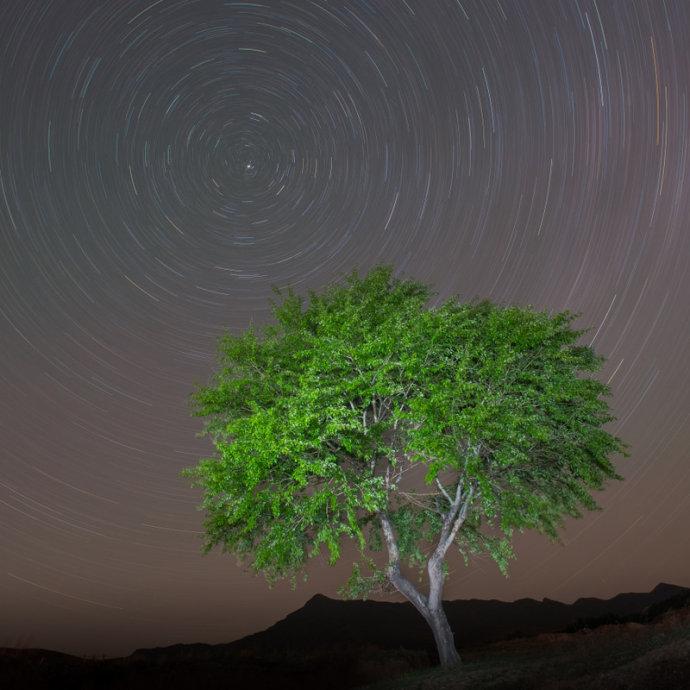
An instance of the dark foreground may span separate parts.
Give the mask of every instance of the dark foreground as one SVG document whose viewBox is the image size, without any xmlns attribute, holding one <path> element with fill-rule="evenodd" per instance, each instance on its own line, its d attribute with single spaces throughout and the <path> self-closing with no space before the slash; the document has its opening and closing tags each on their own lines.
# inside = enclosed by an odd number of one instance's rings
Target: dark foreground
<svg viewBox="0 0 690 690">
<path fill-rule="evenodd" d="M 463 641 L 459 648 L 464 662 L 459 668 L 445 672 L 436 667 L 433 649 L 396 647 L 351 639 L 340 626 L 341 641 L 323 634 L 320 643 L 289 645 L 287 631 L 312 627 L 322 615 L 328 615 L 334 630 L 332 600 L 318 599 L 317 606 L 305 607 L 269 630 L 227 645 L 183 645 L 140 651 L 121 659 L 90 660 L 44 650 L 0 649 L 0 686 L 3 690 L 68 688 L 75 690 L 125 688 L 129 690 L 216 688 L 287 689 L 327 688 L 333 690 L 370 686 L 372 690 L 416 690 L 492 688 L 506 690 L 593 688 L 611 690 L 627 688 L 664 690 L 690 688 L 690 596 L 681 590 L 666 601 L 653 604 L 636 613 L 606 615 L 577 621 L 565 627 L 568 632 L 547 632 L 531 636 L 471 645 Z"/>
<path fill-rule="evenodd" d="M 650 624 L 633 623 L 610 624 L 574 633 L 555 633 L 491 644 L 463 653 L 463 666 L 456 671 L 445 672 L 438 668 L 427 669 L 367 686 L 367 690 L 470 690 L 489 688 L 496 690 L 683 690 L 690 688 L 690 606 L 681 610 L 664 614 Z"/>
</svg>

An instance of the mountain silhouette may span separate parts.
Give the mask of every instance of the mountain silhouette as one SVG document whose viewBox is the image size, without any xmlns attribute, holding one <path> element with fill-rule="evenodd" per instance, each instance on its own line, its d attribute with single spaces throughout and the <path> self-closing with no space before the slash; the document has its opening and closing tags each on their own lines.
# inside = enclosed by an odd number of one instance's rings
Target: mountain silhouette
<svg viewBox="0 0 690 690">
<path fill-rule="evenodd" d="M 342 601 L 315 594 L 304 606 L 266 629 L 233 642 L 214 645 L 199 643 L 136 650 L 127 657 L 100 660 L 85 659 L 49 650 L 0 648 L 0 675 L 3 690 L 17 688 L 86 690 L 91 688 L 141 690 L 155 688 L 243 687 L 291 690 L 328 687 L 332 690 L 343 690 L 377 680 L 395 678 L 409 671 L 427 668 L 437 662 L 434 642 L 425 622 L 411 604 L 371 601 Z M 600 628 L 590 634 L 594 652 L 586 652 L 589 659 L 597 650 L 610 662 L 605 646 L 640 629 L 650 629 L 676 608 L 690 622 L 690 588 L 661 583 L 648 593 L 621 593 L 610 599 L 582 598 L 569 605 L 546 598 L 540 601 L 526 598 L 511 602 L 472 599 L 443 602 L 461 654 L 470 657 L 489 653 L 493 644 L 538 646 L 545 660 L 555 658 L 548 637 L 557 641 L 575 630 Z M 670 660 L 676 673 L 685 673 L 674 659 Z M 577 655 L 566 664 L 573 669 L 571 662 L 578 662 Z M 623 650 L 631 647 L 623 641 Z"/>
<path fill-rule="evenodd" d="M 421 615 L 408 603 L 332 599 L 317 593 L 300 608 L 268 628 L 230 643 L 215 645 L 196 644 L 137 650 L 132 654 L 133 658 L 150 660 L 159 656 L 168 656 L 175 650 L 184 648 L 188 656 L 202 656 L 231 654 L 249 650 L 265 652 L 280 649 L 294 652 L 339 646 L 352 647 L 372 645 L 384 649 L 409 649 L 426 650 L 433 655 L 436 648 L 431 632 Z M 584 621 L 620 619 L 650 610 L 669 600 L 690 595 L 690 588 L 661 583 L 648 593 L 621 593 L 609 599 L 581 598 L 570 605 L 546 598 L 540 601 L 526 597 L 512 602 L 476 599 L 444 601 L 444 607 L 455 636 L 456 646 L 461 649 L 502 640 L 573 629 Z"/>
</svg>

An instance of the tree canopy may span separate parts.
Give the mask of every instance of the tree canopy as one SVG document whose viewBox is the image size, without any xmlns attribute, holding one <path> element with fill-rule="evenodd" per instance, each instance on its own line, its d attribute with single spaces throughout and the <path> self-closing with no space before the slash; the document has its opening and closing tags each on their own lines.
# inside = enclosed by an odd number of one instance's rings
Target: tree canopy
<svg viewBox="0 0 690 690">
<path fill-rule="evenodd" d="M 487 553 L 506 574 L 514 530 L 535 529 L 555 540 L 566 516 L 579 517 L 583 509 L 599 509 L 590 491 L 601 489 L 607 479 L 620 479 L 609 457 L 616 452 L 627 455 L 625 443 L 602 428 L 609 421 L 608 386 L 585 374 L 597 372 L 604 360 L 588 346 L 575 344 L 585 330 L 573 330 L 570 323 L 580 314 L 545 312 L 484 301 L 463 303 L 454 297 L 430 308 L 431 290 L 419 282 L 394 278 L 392 268 L 380 265 L 362 279 L 356 273 L 305 300 L 291 291 L 276 294 L 273 325 L 236 335 L 227 332 L 219 341 L 218 369 L 207 386 L 199 386 L 192 397 L 193 414 L 207 418 L 202 434 L 209 435 L 217 452 L 183 473 L 203 489 L 206 552 L 218 545 L 237 555 L 271 581 L 303 572 L 307 559 L 325 550 L 332 565 L 339 559 L 343 536 L 355 540 L 362 556 L 343 592 L 362 597 L 391 578 L 391 535 L 399 559 L 421 570 L 434 554 L 442 559 L 452 543 L 467 560 L 473 554 Z M 380 568 L 370 556 L 385 543 L 389 548 L 389 566 Z"/>
</svg>

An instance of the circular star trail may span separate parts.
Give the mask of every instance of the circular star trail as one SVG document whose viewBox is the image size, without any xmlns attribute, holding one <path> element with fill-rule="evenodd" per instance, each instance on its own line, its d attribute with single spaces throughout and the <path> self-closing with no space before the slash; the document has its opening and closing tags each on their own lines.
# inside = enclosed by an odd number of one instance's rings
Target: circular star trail
<svg viewBox="0 0 690 690">
<path fill-rule="evenodd" d="M 582 313 L 577 326 L 591 329 L 583 340 L 608 359 L 599 376 L 613 388 L 614 432 L 631 444 L 633 455 L 617 466 L 626 478 L 601 497 L 603 511 L 568 524 L 561 547 L 527 534 L 517 540 L 511 580 L 504 580 L 489 563 L 454 564 L 447 596 L 487 598 L 609 596 L 621 591 L 650 589 L 661 580 L 690 585 L 690 558 L 679 529 L 690 516 L 690 477 L 685 462 L 690 414 L 688 162 L 689 8 L 683 0 L 514 0 L 383 0 L 223 2 L 176 0 L 4 0 L 0 5 L 0 361 L 2 453 L 0 463 L 0 644 L 40 646 L 79 653 L 127 653 L 137 646 L 232 639 L 274 622 L 319 590 L 333 595 L 347 569 L 313 569 L 311 581 L 294 592 L 283 586 L 269 592 L 226 556 L 201 557 L 198 497 L 178 472 L 211 451 L 187 412 L 187 395 L 212 372 L 217 335 L 267 321 L 272 286 L 291 286 L 302 293 L 383 261 L 447 294 Z"/>
</svg>

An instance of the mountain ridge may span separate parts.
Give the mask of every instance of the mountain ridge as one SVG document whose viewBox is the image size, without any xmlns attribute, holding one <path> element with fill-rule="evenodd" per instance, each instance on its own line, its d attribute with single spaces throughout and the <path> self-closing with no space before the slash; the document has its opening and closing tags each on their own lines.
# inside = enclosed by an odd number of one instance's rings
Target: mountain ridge
<svg viewBox="0 0 690 690">
<path fill-rule="evenodd" d="M 153 687 L 196 689 L 200 687 L 251 687 L 255 690 L 301 690 L 328 687 L 332 690 L 345 690 L 375 681 L 401 677 L 405 673 L 430 669 L 437 663 L 433 639 L 423 619 L 409 603 L 336 600 L 320 594 L 267 629 L 234 641 L 220 644 L 192 643 L 138 649 L 128 656 L 102 660 L 82 658 L 52 650 L 0 648 L 0 673 L 4 690 L 45 689 L 98 690 L 149 690 Z M 620 593 L 609 599 L 582 598 L 570 603 L 526 598 L 510 602 L 495 600 L 452 600 L 444 603 L 467 673 L 498 675 L 503 681 L 506 670 L 533 678 L 537 662 L 545 668 L 536 675 L 560 676 L 565 668 L 571 675 L 605 672 L 626 660 L 639 665 L 627 672 L 630 677 L 653 678 L 655 684 L 638 687 L 658 687 L 659 669 L 640 652 L 655 650 L 661 637 L 674 644 L 653 653 L 664 655 L 664 666 L 680 677 L 690 677 L 690 661 L 685 664 L 685 647 L 676 651 L 673 635 L 681 641 L 690 622 L 690 588 L 661 583 L 648 593 Z M 464 684 L 451 684 L 446 687 L 466 688 Z M 473 682 L 466 687 L 484 687 Z"/>
<path fill-rule="evenodd" d="M 301 607 L 265 629 L 231 642 L 213 646 L 230 650 L 286 647 L 297 650 L 340 644 L 363 645 L 370 644 L 390 649 L 424 649 L 432 653 L 436 646 L 426 623 L 409 602 L 390 602 L 370 600 L 339 600 L 317 593 Z M 690 596 L 690 588 L 660 582 L 649 592 L 622 592 L 608 599 L 589 597 L 579 598 L 571 604 L 549 599 L 524 598 L 509 602 L 496 599 L 460 599 L 444 601 L 444 606 L 449 622 L 455 633 L 456 643 L 460 649 L 507 639 L 561 631 L 582 621 L 608 617 L 619 618 L 641 613 L 646 609 L 683 594 Z M 148 656 L 153 650 L 139 649 L 133 655 Z"/>
</svg>

